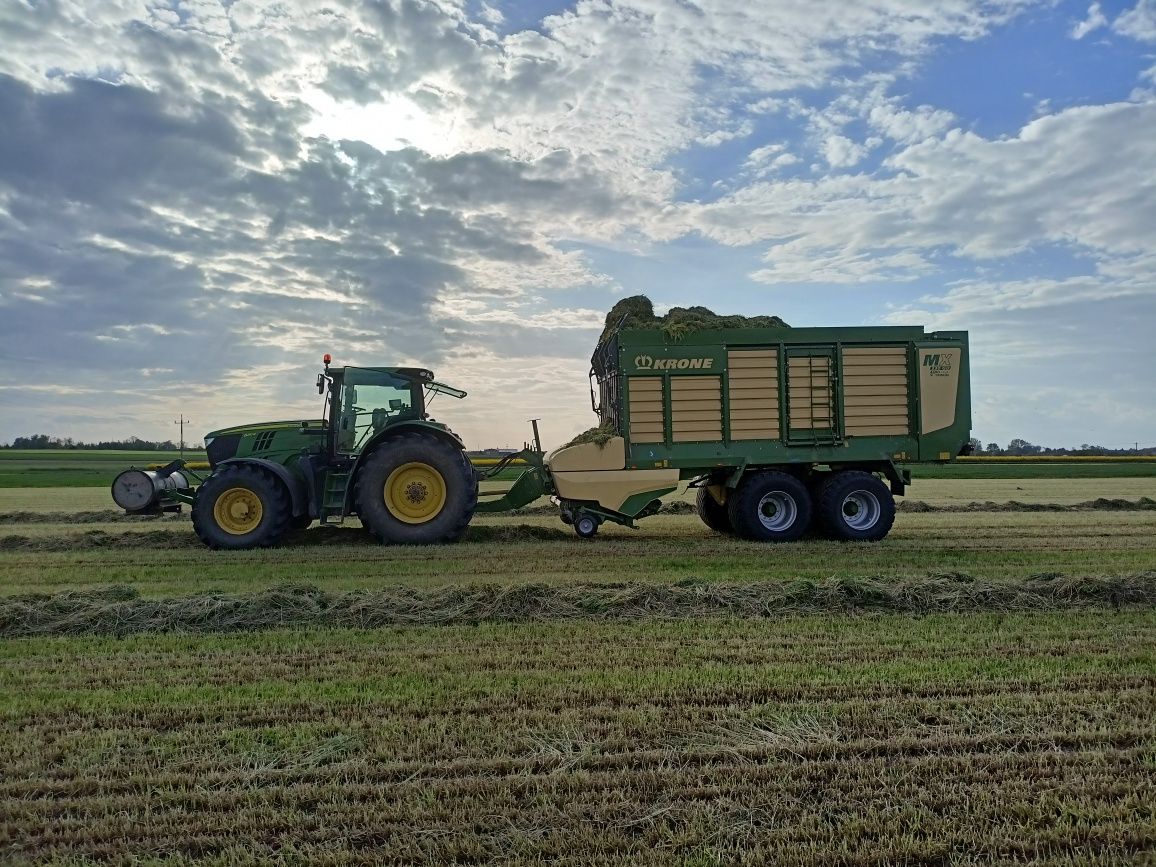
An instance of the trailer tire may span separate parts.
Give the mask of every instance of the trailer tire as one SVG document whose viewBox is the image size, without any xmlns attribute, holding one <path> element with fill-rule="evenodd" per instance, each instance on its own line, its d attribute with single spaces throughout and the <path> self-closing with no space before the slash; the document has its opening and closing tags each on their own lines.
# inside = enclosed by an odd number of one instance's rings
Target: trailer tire
<svg viewBox="0 0 1156 867">
<path fill-rule="evenodd" d="M 597 534 L 599 527 L 599 521 L 595 516 L 587 514 L 581 514 L 574 519 L 573 525 L 575 532 L 580 538 L 587 539 L 593 538 Z"/>
<path fill-rule="evenodd" d="M 728 500 L 728 515 L 736 533 L 742 538 L 759 541 L 776 542 L 796 541 L 806 532 L 810 524 L 813 509 L 811 497 L 803 483 L 790 474 L 779 471 L 763 471 L 747 474 Z"/>
<path fill-rule="evenodd" d="M 366 458 L 356 480 L 356 497 L 357 509 L 362 522 L 374 537 L 383 543 L 425 545 L 457 542 L 464 535 L 477 505 L 478 483 L 475 471 L 463 450 L 438 437 L 412 430 L 385 440 Z"/>
<path fill-rule="evenodd" d="M 292 518 L 289 492 L 281 481 L 259 467 L 240 463 L 231 463 L 219 468 L 197 489 L 192 511 L 193 529 L 202 542 L 212 549 L 235 550 L 278 545 L 286 534 Z"/>
<path fill-rule="evenodd" d="M 818 522 L 827 538 L 845 541 L 879 541 L 887 535 L 893 524 L 895 516 L 895 502 L 890 490 L 880 479 L 868 472 L 853 470 L 837 472 L 823 484 L 816 503 Z"/>
<path fill-rule="evenodd" d="M 699 487 L 696 498 L 696 506 L 699 517 L 707 527 L 716 532 L 728 535 L 734 535 L 735 531 L 730 519 L 726 504 L 719 504 L 705 487 Z"/>
</svg>

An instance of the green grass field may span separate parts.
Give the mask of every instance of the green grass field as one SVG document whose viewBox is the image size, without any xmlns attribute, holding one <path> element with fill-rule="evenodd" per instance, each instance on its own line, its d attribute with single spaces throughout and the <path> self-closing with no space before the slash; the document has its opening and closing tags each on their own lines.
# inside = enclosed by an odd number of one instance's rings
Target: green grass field
<svg viewBox="0 0 1156 867">
<path fill-rule="evenodd" d="M 413 549 L 373 545 L 356 526 L 309 529 L 272 551 L 209 552 L 198 544 L 187 516 L 125 521 L 100 488 L 0 489 L 0 634 L 28 634 L 28 611 L 40 611 L 57 635 L 0 639 L 0 863 L 312 863 L 831 864 L 1145 864 L 1156 849 L 1156 606 L 1156 509 L 1066 506 L 1100 498 L 1138 503 L 1155 492 L 1147 477 L 1092 479 L 924 479 L 908 498 L 959 511 L 902 512 L 884 543 L 760 545 L 711 534 L 694 515 L 666 514 L 583 541 L 549 514 L 478 517 L 460 545 Z M 243 621 L 210 625 L 208 633 L 138 634 L 140 612 L 160 604 L 200 617 L 229 609 Z M 370 613 L 377 598 L 388 599 L 394 618 L 374 630 L 324 626 L 308 612 L 346 591 L 346 611 Z M 94 605 L 109 637 L 75 634 Z M 966 593 L 971 613 L 893 613 L 930 610 Z M 249 600 L 274 629 L 253 632 L 243 619 Z M 1063 591 L 1045 598 L 1014 595 L 1040 586 Z M 665 588 L 692 604 L 677 608 L 653 588 Z M 1000 511 L 1012 500 L 1053 511 Z"/>
<path fill-rule="evenodd" d="M 1082 461 L 1069 463 L 1031 462 L 971 463 L 956 462 L 944 464 L 920 464 L 910 465 L 915 479 L 996 479 L 1000 480 L 1021 479 L 1073 479 L 1132 478 L 1156 478 L 1156 461 L 1099 463 Z"/>
<path fill-rule="evenodd" d="M 0 449 L 0 488 L 49 487 L 108 487 L 117 473 L 133 465 L 163 464 L 178 457 L 177 452 L 77 450 L 24 450 Z M 1019 463 L 978 464 L 968 463 L 910 465 L 915 479 L 1085 479 L 1108 478 L 1156 478 L 1156 462 L 1068 463 Z M 495 480 L 510 481 L 521 471 L 516 467 L 508 467 L 495 476 Z M 207 459 L 203 451 L 186 451 L 185 458 L 191 462 L 201 462 Z"/>
<path fill-rule="evenodd" d="M 0 449 L 0 488 L 47 487 L 110 487 L 113 480 L 119 472 L 132 466 L 143 466 L 168 463 L 180 456 L 178 452 L 98 450 L 30 450 Z M 185 451 L 185 459 L 191 461 L 205 461 L 206 457 L 203 451 Z"/>
<path fill-rule="evenodd" d="M 1156 845 L 1154 810 L 1156 615 L 1151 610 L 954 617 L 807 617 L 778 620 L 493 625 L 262 633 L 225 637 L 145 636 L 123 639 L 34 639 L 0 644 L 0 797 L 5 805 L 0 831 L 5 863 L 162 859 L 167 863 L 292 863 L 837 864 L 1142 864 Z"/>
</svg>

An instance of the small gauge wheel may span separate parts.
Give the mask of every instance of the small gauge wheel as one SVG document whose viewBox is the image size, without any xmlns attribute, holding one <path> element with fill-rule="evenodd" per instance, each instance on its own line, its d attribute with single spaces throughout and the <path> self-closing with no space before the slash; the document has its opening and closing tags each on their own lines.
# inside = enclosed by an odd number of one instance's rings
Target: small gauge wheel
<svg viewBox="0 0 1156 867">
<path fill-rule="evenodd" d="M 594 516 L 587 514 L 583 514 L 576 517 L 573 524 L 576 534 L 580 537 L 586 539 L 591 538 L 597 533 L 600 522 Z"/>
</svg>

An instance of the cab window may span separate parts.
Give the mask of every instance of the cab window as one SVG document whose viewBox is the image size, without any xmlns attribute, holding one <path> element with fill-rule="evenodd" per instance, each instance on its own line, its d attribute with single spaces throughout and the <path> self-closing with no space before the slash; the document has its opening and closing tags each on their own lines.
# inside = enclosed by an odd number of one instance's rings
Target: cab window
<svg viewBox="0 0 1156 867">
<path fill-rule="evenodd" d="M 376 432 L 384 428 L 391 419 L 416 416 L 414 391 L 416 386 L 408 380 L 386 372 L 359 368 L 346 368 L 341 394 L 337 436 L 338 452 L 359 453 Z"/>
</svg>

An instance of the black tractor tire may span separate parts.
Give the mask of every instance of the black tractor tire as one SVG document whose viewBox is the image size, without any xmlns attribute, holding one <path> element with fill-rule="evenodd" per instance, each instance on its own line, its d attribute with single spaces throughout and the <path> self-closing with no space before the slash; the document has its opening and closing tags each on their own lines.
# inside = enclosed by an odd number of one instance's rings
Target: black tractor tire
<svg viewBox="0 0 1156 867">
<path fill-rule="evenodd" d="M 734 535 L 735 531 L 729 516 L 727 505 L 718 503 L 705 487 L 700 487 L 697 491 L 696 502 L 697 511 L 700 518 L 707 527 L 721 534 Z"/>
<path fill-rule="evenodd" d="M 816 505 L 818 522 L 827 538 L 845 541 L 878 541 L 883 539 L 891 529 L 895 516 L 895 502 L 890 490 L 879 478 L 867 472 L 847 470 L 833 474 L 821 488 Z"/>
<path fill-rule="evenodd" d="M 411 431 L 383 441 L 366 459 L 358 474 L 355 486 L 357 510 L 363 525 L 382 543 L 422 545 L 458 542 L 465 533 L 477 505 L 478 493 L 477 474 L 463 450 L 434 435 Z M 400 484 L 401 496 L 395 503 L 387 502 L 387 485 L 396 472 L 401 474 L 392 485 L 396 489 Z M 412 509 L 408 515 L 403 510 Z"/>
<path fill-rule="evenodd" d="M 750 540 L 772 542 L 788 542 L 798 540 L 807 530 L 811 523 L 813 507 L 811 497 L 804 484 L 790 474 L 779 471 L 760 471 L 746 475 L 728 499 L 728 515 L 735 532 L 741 537 Z"/>
<path fill-rule="evenodd" d="M 282 481 L 259 467 L 245 464 L 226 464 L 211 474 L 197 490 L 192 511 L 193 529 L 202 542 L 212 549 L 233 550 L 275 546 L 281 542 L 289 529 L 292 517 L 290 496 Z"/>
</svg>

